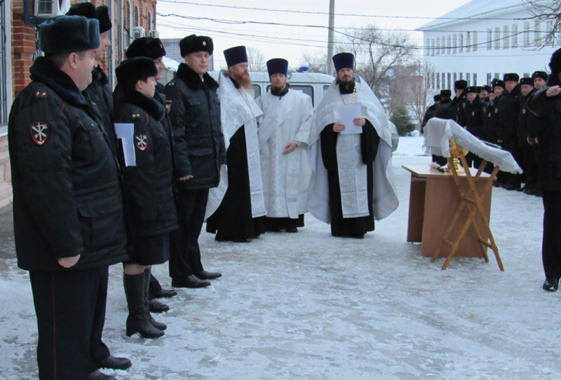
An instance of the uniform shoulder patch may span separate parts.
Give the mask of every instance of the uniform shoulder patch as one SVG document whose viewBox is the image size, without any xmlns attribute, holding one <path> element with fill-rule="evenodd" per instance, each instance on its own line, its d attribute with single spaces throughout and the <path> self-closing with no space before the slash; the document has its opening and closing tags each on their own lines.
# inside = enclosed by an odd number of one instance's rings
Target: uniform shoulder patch
<svg viewBox="0 0 561 380">
<path fill-rule="evenodd" d="M 36 91 L 35 94 L 35 98 L 47 98 L 47 92 L 43 91 Z"/>
<path fill-rule="evenodd" d="M 165 86 L 168 87 L 174 87 L 175 83 L 174 81 L 170 82 Z"/>
<path fill-rule="evenodd" d="M 135 113 L 131 114 L 131 116 L 133 119 L 140 118 L 140 113 Z"/>
<path fill-rule="evenodd" d="M 46 122 L 34 122 L 30 127 L 30 132 L 32 141 L 38 145 L 42 146 L 48 140 L 50 132 L 50 128 Z"/>
<path fill-rule="evenodd" d="M 146 134 L 142 134 L 140 133 L 136 135 L 135 136 L 135 145 L 139 150 L 143 151 L 147 149 L 148 145 L 148 137 Z"/>
<path fill-rule="evenodd" d="M 165 108 L 167 113 L 169 114 L 171 109 L 172 103 L 172 101 L 170 100 L 166 100 L 165 103 Z"/>
</svg>

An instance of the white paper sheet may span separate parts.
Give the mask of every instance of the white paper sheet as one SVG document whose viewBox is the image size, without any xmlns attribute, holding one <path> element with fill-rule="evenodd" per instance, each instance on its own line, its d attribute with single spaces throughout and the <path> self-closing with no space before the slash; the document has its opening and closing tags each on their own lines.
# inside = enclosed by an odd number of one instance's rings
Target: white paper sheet
<svg viewBox="0 0 561 380">
<path fill-rule="evenodd" d="M 115 123 L 115 129 L 117 137 L 120 141 L 122 145 L 123 152 L 125 164 L 126 167 L 132 166 L 136 166 L 135 144 L 134 141 L 134 123 Z"/>
<path fill-rule="evenodd" d="M 350 105 L 344 105 L 339 108 L 340 123 L 345 125 L 345 129 L 340 133 L 345 134 L 358 134 L 362 133 L 362 126 L 358 126 L 354 124 L 353 120 L 358 117 L 361 117 L 361 104 L 352 104 Z"/>
</svg>

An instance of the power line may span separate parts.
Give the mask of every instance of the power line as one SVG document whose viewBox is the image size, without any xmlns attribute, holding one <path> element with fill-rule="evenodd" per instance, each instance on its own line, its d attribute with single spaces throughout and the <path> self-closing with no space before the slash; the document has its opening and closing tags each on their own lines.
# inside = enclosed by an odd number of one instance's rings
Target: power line
<svg viewBox="0 0 561 380">
<path fill-rule="evenodd" d="M 456 20 L 460 21 L 481 20 L 489 21 L 494 20 L 517 21 L 533 19 L 533 17 L 505 18 L 507 17 L 465 17 L 413 16 L 381 15 L 356 14 L 346 13 L 335 13 L 336 16 L 351 17 L 394 19 L 409 19 L 430 20 L 434 19 L 445 20 Z M 277 12 L 302 14 L 321 15 L 329 15 L 329 12 L 313 11 L 306 11 L 282 9 L 263 8 L 255 7 L 247 7 L 230 5 L 214 4 L 206 4 L 187 1 L 175 0 L 159 0 L 160 3 L 168 3 L 192 5 L 205 7 L 234 9 L 258 11 Z"/>
</svg>

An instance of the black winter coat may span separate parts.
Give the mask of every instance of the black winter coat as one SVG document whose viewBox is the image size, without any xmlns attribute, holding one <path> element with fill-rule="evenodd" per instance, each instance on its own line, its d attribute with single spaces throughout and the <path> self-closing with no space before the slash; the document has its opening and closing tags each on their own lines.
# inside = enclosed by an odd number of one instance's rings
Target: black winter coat
<svg viewBox="0 0 561 380">
<path fill-rule="evenodd" d="M 435 113 L 435 117 L 442 119 L 451 120 L 457 121 L 457 108 L 455 104 L 453 106 L 451 98 L 443 100 L 437 105 Z"/>
<path fill-rule="evenodd" d="M 483 126 L 481 134 L 481 138 L 485 141 L 495 144 L 497 143 L 497 132 L 498 114 L 498 110 L 496 107 L 496 101 L 492 102 L 488 101 L 482 108 L 483 114 Z"/>
<path fill-rule="evenodd" d="M 101 68 L 97 66 L 92 73 L 92 83 L 82 93 L 88 98 L 101 125 L 103 127 L 111 145 L 114 154 L 118 155 L 117 141 L 113 121 L 113 98 L 111 90 L 109 86 L 108 78 Z"/>
<path fill-rule="evenodd" d="M 107 136 L 97 122 L 90 104 L 80 92 L 70 77 L 56 67 L 46 58 L 38 57 L 30 69 L 32 82 L 17 97 L 12 107 L 9 123 L 9 148 L 12 174 L 15 241 L 19 267 L 31 271 L 62 271 L 101 267 L 127 260 L 126 247 L 127 242 L 118 164 L 110 149 Z M 77 264 L 68 270 L 58 265 L 58 258 L 81 256 Z"/>
<path fill-rule="evenodd" d="M 529 111 L 527 105 L 528 100 L 536 90 L 534 90 L 525 96 L 521 96 L 520 101 L 519 115 L 518 122 L 518 126 L 517 133 L 519 146 L 523 146 L 527 143 L 526 139 L 529 135 L 529 117 L 531 113 Z"/>
<path fill-rule="evenodd" d="M 194 177 L 186 181 L 176 181 L 177 190 L 187 190 L 206 189 L 218 186 L 220 165 L 226 164 L 226 150 L 221 125 L 220 103 L 217 94 L 218 83 L 207 73 L 203 77 L 204 81 L 191 69 L 185 64 L 180 64 L 176 78 L 167 84 L 165 92 L 166 98 L 166 106 L 169 115 L 174 137 L 174 149 L 176 169 L 175 175 L 176 179 L 190 174 Z"/>
<path fill-rule="evenodd" d="M 466 101 L 462 106 L 463 120 L 464 120 L 466 129 L 473 135 L 479 138 L 482 138 L 483 129 L 484 115 L 483 104 L 479 98 L 480 97 L 476 97 L 473 102 Z"/>
<path fill-rule="evenodd" d="M 502 94 L 498 103 L 497 102 L 498 114 L 498 126 L 497 133 L 498 139 L 505 141 L 513 141 L 517 138 L 518 121 L 520 106 L 520 97 L 521 99 L 520 85 L 517 85 L 510 93 L 505 90 Z"/>
<path fill-rule="evenodd" d="M 532 113 L 539 117 L 545 117 L 548 119 L 547 123 L 540 123 L 537 132 L 537 136 L 539 141 L 538 170 L 538 177 L 543 190 L 557 191 L 561 191 L 561 96 L 551 97 L 546 97 L 546 92 L 550 85 L 555 85 L 560 84 L 549 80 L 547 86 L 535 92 L 528 100 L 528 107 Z"/>
<path fill-rule="evenodd" d="M 151 236 L 169 232 L 177 228 L 177 218 L 173 187 L 173 163 L 170 136 L 161 122 L 165 115 L 165 107 L 155 99 L 147 97 L 136 91 L 123 92 L 119 97 L 120 103 L 115 103 L 115 122 L 120 123 L 134 123 L 134 140 L 136 160 L 136 166 L 129 166 L 124 168 L 124 184 L 127 196 L 127 207 L 129 224 L 134 236 Z"/>
</svg>

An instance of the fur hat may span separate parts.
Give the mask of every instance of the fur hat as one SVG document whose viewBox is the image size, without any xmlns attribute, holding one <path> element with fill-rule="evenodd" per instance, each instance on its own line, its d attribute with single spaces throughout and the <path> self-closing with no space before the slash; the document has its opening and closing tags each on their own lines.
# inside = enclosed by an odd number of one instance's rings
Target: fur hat
<svg viewBox="0 0 561 380">
<path fill-rule="evenodd" d="M 467 87 L 466 92 L 467 93 L 474 93 L 478 94 L 480 90 L 480 88 L 475 86 L 469 86 L 471 87 Z"/>
<path fill-rule="evenodd" d="M 457 90 L 463 90 L 467 88 L 468 86 L 468 84 L 466 80 L 457 80 L 459 81 L 455 81 L 454 85 L 454 89 Z"/>
<path fill-rule="evenodd" d="M 100 33 L 103 33 L 110 30 L 112 28 L 112 24 L 111 19 L 109 13 L 109 9 L 106 5 L 102 5 L 96 8 L 96 13 L 99 21 L 100 27 Z"/>
<path fill-rule="evenodd" d="M 518 82 L 519 80 L 519 75 L 515 73 L 507 73 L 503 75 L 503 81 L 513 81 Z"/>
<path fill-rule="evenodd" d="M 436 103 L 436 101 L 441 101 L 442 98 L 441 95 L 435 95 L 434 94 L 433 99 Z"/>
<path fill-rule="evenodd" d="M 209 53 L 209 56 L 213 54 L 214 47 L 213 42 L 211 38 L 206 36 L 197 36 L 193 34 L 186 37 L 181 40 L 179 45 L 180 47 L 181 56 L 183 57 L 194 52 L 204 51 Z"/>
<path fill-rule="evenodd" d="M 550 76 L 555 76 L 555 78 L 560 71 L 561 73 L 561 49 L 558 49 L 552 54 L 549 65 L 551 72 Z"/>
<path fill-rule="evenodd" d="M 503 87 L 501 88 L 506 89 L 504 81 L 496 78 L 492 81 L 492 85 L 493 89 L 496 87 Z"/>
<path fill-rule="evenodd" d="M 112 28 L 112 24 L 109 15 L 109 11 L 107 6 L 103 5 L 96 8 L 95 5 L 89 2 L 82 3 L 73 4 L 66 15 L 83 16 L 89 19 L 97 19 L 99 22 L 99 27 L 100 33 L 104 33 Z"/>
<path fill-rule="evenodd" d="M 129 59 L 140 56 L 147 57 L 153 59 L 157 59 L 161 57 L 165 56 L 166 52 L 164 46 L 159 38 L 146 37 L 142 37 L 134 40 L 129 46 L 126 51 L 126 57 Z"/>
<path fill-rule="evenodd" d="M 66 53 L 77 52 L 96 49 L 100 46 L 99 29 L 99 23 L 97 19 L 91 19 L 81 16 L 70 16 L 64 15 L 50 18 L 41 24 L 39 28 L 40 44 L 41 50 L 46 53 Z"/>
<path fill-rule="evenodd" d="M 353 70 L 354 70 L 354 55 L 350 53 L 346 53 L 345 52 L 334 55 L 332 59 L 335 67 L 336 71 L 338 71 L 344 68 L 349 68 Z"/>
<path fill-rule="evenodd" d="M 533 79 L 529 77 L 524 77 L 520 79 L 520 84 L 523 85 L 529 85 L 533 87 L 534 83 L 533 84 Z"/>
<path fill-rule="evenodd" d="M 532 74 L 531 78 L 533 79 L 537 78 L 541 78 L 546 81 L 548 80 L 548 74 L 546 72 L 542 71 L 536 71 Z"/>
<path fill-rule="evenodd" d="M 247 54 L 245 46 L 239 46 L 233 47 L 228 49 L 224 51 L 224 55 L 228 66 L 229 67 L 235 66 L 236 64 L 243 63 L 247 63 L 248 61 Z"/>
<path fill-rule="evenodd" d="M 491 92 L 493 91 L 493 88 L 492 87 L 488 85 L 485 85 L 481 87 L 480 91 L 484 91 Z"/>
<path fill-rule="evenodd" d="M 445 89 L 440 91 L 441 98 L 450 98 L 451 96 L 451 90 L 447 89 Z"/>
<path fill-rule="evenodd" d="M 145 80 L 150 77 L 154 77 L 158 75 L 158 71 L 152 58 L 144 57 L 133 57 L 135 58 L 128 59 L 122 62 L 115 70 L 119 84 L 127 86 L 140 80 L 146 81 Z"/>
<path fill-rule="evenodd" d="M 267 61 L 267 68 L 269 76 L 270 77 L 274 74 L 279 74 L 279 73 L 284 75 L 287 76 L 288 72 L 288 61 L 284 59 L 280 58 L 277 58 Z"/>
</svg>

